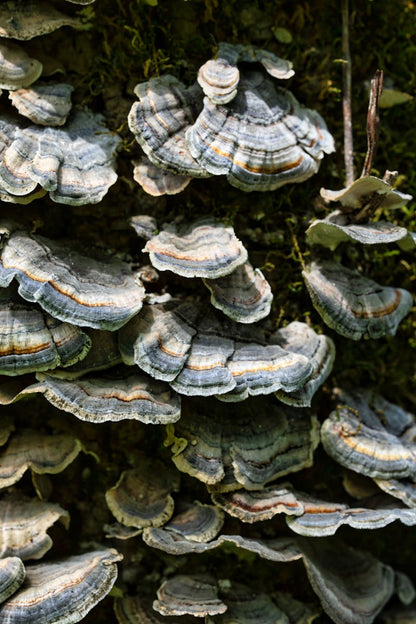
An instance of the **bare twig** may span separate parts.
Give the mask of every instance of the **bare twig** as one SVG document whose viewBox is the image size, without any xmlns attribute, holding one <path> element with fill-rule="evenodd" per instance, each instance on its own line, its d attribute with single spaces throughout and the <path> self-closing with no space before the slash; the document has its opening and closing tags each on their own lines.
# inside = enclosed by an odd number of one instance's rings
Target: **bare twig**
<svg viewBox="0 0 416 624">
<path fill-rule="evenodd" d="M 354 180 L 353 151 L 352 121 L 351 106 L 351 60 L 349 42 L 349 9 L 348 0 L 342 0 L 342 53 L 343 57 L 342 74 L 343 94 L 342 98 L 343 108 L 344 130 L 344 157 L 346 176 L 346 185 L 349 186 Z"/>
<path fill-rule="evenodd" d="M 383 82 L 383 70 L 377 70 L 371 82 L 371 86 L 367 119 L 367 152 L 361 176 L 362 177 L 370 175 L 371 170 L 377 146 L 380 122 L 379 113 L 379 102 L 382 90 Z"/>
</svg>

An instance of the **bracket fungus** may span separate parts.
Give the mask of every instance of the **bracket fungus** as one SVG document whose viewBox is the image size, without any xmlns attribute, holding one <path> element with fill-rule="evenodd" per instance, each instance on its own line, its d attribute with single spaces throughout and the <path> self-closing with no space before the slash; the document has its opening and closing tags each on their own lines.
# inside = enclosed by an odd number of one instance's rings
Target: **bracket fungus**
<svg viewBox="0 0 416 624">
<path fill-rule="evenodd" d="M 177 575 L 168 579 L 162 583 L 157 592 L 157 600 L 154 601 L 153 608 L 164 616 L 189 614 L 198 617 L 203 617 L 207 615 L 215 615 L 226 612 L 227 607 L 218 596 L 218 590 L 215 578 L 208 574 L 201 575 Z"/>
<path fill-rule="evenodd" d="M 123 558 L 114 548 L 89 552 L 53 562 L 26 565 L 26 581 L 22 588 L 0 606 L 0 620 L 5 623 L 22 624 L 29 622 L 37 622 L 37 624 L 71 624 L 81 621 L 88 612 L 109 593 L 117 577 L 117 562 Z"/>
<path fill-rule="evenodd" d="M 379 338 L 388 335 L 395 335 L 399 324 L 411 309 L 413 302 L 412 295 L 404 289 L 385 286 L 381 286 L 374 281 L 361 275 L 358 271 L 349 269 L 334 261 L 326 260 L 312 263 L 302 273 L 313 304 L 315 308 L 328 326 L 341 335 L 354 340 Z"/>
<path fill-rule="evenodd" d="M 115 183 L 117 178 L 115 171 L 115 151 L 119 143 L 119 137 L 104 126 L 102 116 L 87 110 L 75 110 L 64 126 L 58 128 L 33 125 L 26 127 L 21 127 L 2 121 L 0 128 L 4 137 L 1 151 L 0 170 L 0 188 L 15 197 L 26 196 L 35 191 L 38 185 L 48 192 L 53 201 L 73 205 L 81 205 L 100 202 L 111 185 Z"/>
<path fill-rule="evenodd" d="M 312 465 L 314 452 L 319 440 L 316 419 L 308 409 L 299 410 L 282 405 L 270 398 L 250 399 L 241 404 L 229 405 L 219 402 L 197 399 L 183 401 L 181 418 L 175 425 L 171 425 L 174 429 L 173 439 L 168 439 L 166 444 L 173 444 L 175 440 L 182 443 L 178 449 L 174 444 L 172 459 L 178 469 L 212 486 L 214 491 L 229 491 L 244 487 L 250 490 L 262 489 L 266 483 L 276 478 Z"/>
<path fill-rule="evenodd" d="M 139 160 L 133 161 L 134 168 L 133 173 L 133 178 L 143 189 L 147 193 L 152 196 L 157 197 L 164 195 L 173 195 L 182 192 L 188 185 L 192 177 L 183 176 L 161 168 L 152 163 L 144 154 Z"/>
<path fill-rule="evenodd" d="M 416 481 L 416 447 L 414 441 L 415 424 L 413 415 L 390 403 L 377 394 L 364 390 L 358 390 L 354 392 L 338 392 L 339 405 L 321 425 L 321 439 L 326 452 L 336 461 L 345 467 L 364 475 L 379 479 L 392 479 L 409 478 Z"/>
<path fill-rule="evenodd" d="M 21 499 L 17 495 L 0 500 L 0 557 L 18 557 L 23 560 L 34 559 L 39 559 L 52 547 L 52 540 L 46 531 L 59 520 L 67 529 L 69 524 L 69 513 L 56 504 L 34 500 Z"/>
<path fill-rule="evenodd" d="M 322 220 L 316 220 L 311 224 L 306 232 L 307 242 L 311 245 L 321 245 L 328 248 L 333 251 L 341 243 L 347 241 L 357 242 L 365 245 L 386 244 L 397 242 L 400 246 L 406 249 L 410 248 L 414 245 L 412 237 L 405 228 L 388 222 L 380 221 L 363 224 L 358 223 L 350 223 L 347 215 L 339 211 L 335 211 Z"/>
<path fill-rule="evenodd" d="M 105 496 L 108 507 L 119 522 L 128 527 L 144 528 L 161 526 L 169 520 L 174 510 L 174 503 L 171 493 L 179 489 L 179 474 L 170 466 L 166 466 L 159 460 L 154 461 L 148 458 L 140 458 L 137 468 L 124 471 L 117 484 L 108 490 Z"/>
<path fill-rule="evenodd" d="M 33 123 L 44 126 L 61 126 L 65 124 L 72 107 L 71 96 L 73 89 L 71 85 L 63 83 L 54 83 L 52 84 L 36 84 L 29 88 L 20 88 L 10 93 L 9 98 L 14 106 L 18 110 L 19 114 L 31 120 Z"/>
<path fill-rule="evenodd" d="M 318 113 L 300 105 L 291 93 L 274 85 L 271 79 L 256 71 L 247 71 L 241 75 L 237 95 L 229 104 L 218 106 L 205 97 L 204 106 L 195 123 L 186 130 L 186 140 L 189 150 L 201 167 L 212 175 L 226 175 L 230 185 L 245 191 L 272 191 L 285 184 L 304 181 L 316 172 L 325 153 L 334 152 L 334 142 L 322 118 Z"/>
<path fill-rule="evenodd" d="M 280 389 L 289 392 L 300 389 L 312 375 L 312 364 L 305 356 L 287 351 L 276 345 L 265 343 L 263 332 L 257 328 L 255 332 L 230 321 L 225 322 L 214 314 L 207 314 L 204 307 L 185 302 L 179 305 L 175 302 L 164 307 L 155 305 L 147 306 L 119 332 L 120 350 L 124 362 L 129 365 L 136 364 L 146 372 L 156 378 L 168 381 L 177 392 L 188 395 L 219 395 L 227 400 L 240 401 L 252 394 L 269 394 Z"/>
<path fill-rule="evenodd" d="M 159 617 L 154 610 L 152 606 L 152 600 L 147 596 L 140 595 L 130 596 L 126 596 L 116 598 L 114 604 L 114 611 L 119 624 L 200 624 L 201 620 L 190 616 L 181 616 L 179 620 L 166 619 L 166 616 Z"/>
<path fill-rule="evenodd" d="M 284 403 L 298 407 L 310 407 L 312 399 L 316 391 L 326 380 L 332 370 L 335 359 L 335 346 L 331 338 L 317 333 L 305 323 L 294 321 L 285 327 L 279 329 L 270 336 L 270 344 L 276 344 L 286 351 L 305 356 L 309 361 L 313 369 L 312 375 L 300 389 L 292 391 L 277 390 L 275 394 L 278 399 Z"/>
<path fill-rule="evenodd" d="M 321 195 L 327 202 L 340 202 L 343 212 L 351 213 L 354 212 L 358 213 L 364 209 L 368 203 L 372 201 L 376 198 L 378 207 L 385 209 L 396 209 L 402 207 L 412 199 L 411 195 L 405 194 L 398 191 L 392 187 L 388 180 L 378 178 L 374 176 L 363 176 L 354 181 L 350 185 L 343 189 L 336 191 L 325 189 L 321 189 Z M 391 177 L 395 175 L 397 178 L 397 172 L 386 172 Z"/>
<path fill-rule="evenodd" d="M 40 307 L 26 303 L 18 297 L 15 288 L 11 287 L 0 289 L 0 374 L 7 375 L 19 375 L 31 372 L 49 370 L 58 366 L 69 366 L 84 358 L 92 343 L 87 335 L 75 326 L 55 319 L 43 311 Z"/>
<path fill-rule="evenodd" d="M 167 385 L 144 375 L 134 374 L 128 369 L 115 374 L 96 377 L 86 377 L 76 380 L 67 380 L 44 374 L 38 376 L 39 383 L 32 387 L 32 392 L 41 392 L 49 402 L 59 409 L 71 413 L 81 420 L 95 423 L 110 422 L 117 422 L 126 419 L 137 420 L 146 424 L 165 424 L 177 421 L 180 416 L 180 399 Z"/>
<path fill-rule="evenodd" d="M 402 501 L 407 507 L 416 508 L 416 483 L 410 481 L 393 479 L 383 479 L 375 478 L 374 480 L 378 487 L 389 495 Z"/>
<path fill-rule="evenodd" d="M 109 258 L 105 261 L 99 261 L 80 254 L 64 244 L 20 230 L 15 230 L 4 243 L 0 258 L 0 285 L 6 287 L 15 277 L 19 283 L 19 294 L 28 301 L 35 301 L 56 319 L 94 328 L 116 330 L 141 309 L 144 296 L 144 290 L 139 281 L 133 274 L 128 265 L 117 259 Z"/>
<path fill-rule="evenodd" d="M 0 488 L 5 488 L 17 482 L 29 468 L 36 474 L 55 474 L 63 471 L 77 456 L 82 449 L 81 442 L 70 435 L 62 434 L 48 435 L 31 429 L 21 429 L 13 435 L 7 445 L 0 450 Z"/>
<path fill-rule="evenodd" d="M 38 79 L 42 72 L 42 64 L 37 60 L 30 57 L 21 47 L 16 44 L 10 43 L 0 43 L 0 88 L 8 90 L 14 90 L 29 86 Z"/>
<path fill-rule="evenodd" d="M 185 131 L 194 122 L 202 107 L 203 93 L 197 84 L 187 87 L 176 78 L 170 75 L 165 75 L 135 86 L 134 93 L 140 100 L 132 105 L 128 118 L 129 126 L 137 141 L 149 159 L 152 163 L 175 174 L 192 177 L 205 177 L 210 176 L 191 155 L 185 141 Z"/>
<path fill-rule="evenodd" d="M 236 236 L 232 227 L 226 227 L 221 223 L 197 222 L 187 227 L 183 232 L 179 230 L 173 225 L 162 230 L 147 242 L 144 251 L 149 253 L 151 264 L 160 271 L 168 270 L 184 277 L 198 277 L 214 279 L 230 274 L 247 260 L 247 252 L 242 243 Z"/>
<path fill-rule="evenodd" d="M 215 104 L 226 104 L 236 97 L 240 78 L 240 72 L 237 66 L 239 62 L 260 63 L 271 76 L 278 79 L 290 79 L 294 74 L 291 62 L 280 58 L 268 51 L 248 45 L 232 44 L 221 42 L 218 47 L 216 57 L 207 61 L 198 71 L 198 81 L 208 99 Z"/>
<path fill-rule="evenodd" d="M 79 29 L 82 25 L 80 18 L 73 16 L 63 14 L 50 3 L 43 0 L 7 0 L 1 3 L 0 12 L 0 37 L 11 38 L 19 40 L 27 40 L 42 35 L 50 33 L 64 26 L 71 26 Z"/>
<path fill-rule="evenodd" d="M 23 563 L 20 558 L 12 556 L 13 557 L 7 557 L 0 559 L 0 604 L 6 600 L 17 591 L 24 581 L 25 577 L 25 568 Z"/>
<path fill-rule="evenodd" d="M 248 491 L 244 489 L 230 492 L 213 492 L 211 496 L 214 502 L 230 515 L 237 518 L 243 522 L 252 523 L 263 521 L 273 518 L 277 514 L 293 515 L 297 516 L 302 514 L 304 510 L 303 504 L 296 496 L 290 483 L 273 484 L 257 491 Z"/>
<path fill-rule="evenodd" d="M 247 261 L 225 276 L 215 279 L 205 279 L 204 283 L 211 292 L 211 304 L 236 322 L 243 323 L 254 323 L 269 315 L 273 299 L 270 285 L 259 269 L 254 269 L 250 263 Z"/>
</svg>

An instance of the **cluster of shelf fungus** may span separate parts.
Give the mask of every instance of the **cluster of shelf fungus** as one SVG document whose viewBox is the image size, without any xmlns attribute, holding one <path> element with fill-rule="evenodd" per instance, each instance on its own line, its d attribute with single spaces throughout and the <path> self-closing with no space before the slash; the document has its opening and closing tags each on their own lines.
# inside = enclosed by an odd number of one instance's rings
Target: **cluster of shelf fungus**
<svg viewBox="0 0 416 624">
<path fill-rule="evenodd" d="M 395 622 L 395 609 L 415 617 L 415 588 L 406 574 L 334 536 L 341 525 L 363 530 L 380 529 L 397 520 L 407 526 L 416 526 L 416 417 L 368 389 L 333 389 L 328 417 L 319 423 L 319 390 L 330 375 L 335 357 L 334 340 L 298 320 L 276 329 L 269 319 L 274 293 L 261 271 L 251 265 L 247 251 L 231 227 L 209 218 L 185 224 L 181 217 L 165 225 L 141 213 L 130 220 L 137 236 L 137 255 L 133 262 L 99 250 L 82 250 L 75 240 L 52 239 L 37 232 L 32 221 L 13 215 L 13 204 L 49 201 L 76 206 L 99 203 L 116 179 L 117 135 L 106 127 L 101 116 L 84 108 L 71 108 L 72 85 L 58 82 L 25 50 L 25 42 L 64 26 L 80 26 L 76 10 L 27 0 L 0 5 L 0 87 L 10 95 L 0 106 L 0 195 L 4 208 L 0 225 L 0 401 L 2 412 L 0 435 L 0 622 L 10 623 L 66 624 L 79 621 L 110 592 L 120 573 L 114 608 L 119 624 L 162 623 L 166 616 L 178 616 L 176 621 L 227 624 L 311 622 L 323 612 L 335 623 Z M 288 183 L 300 183 L 316 173 L 323 155 L 334 151 L 334 142 L 320 114 L 301 105 L 282 84 L 294 74 L 291 63 L 252 46 L 220 44 L 216 56 L 200 67 L 195 84 L 185 85 L 173 76 L 162 76 L 138 85 L 127 123 L 144 153 L 134 164 L 134 179 L 151 195 L 179 194 L 194 177 L 226 176 L 231 185 L 243 191 L 273 191 Z M 413 304 L 411 294 L 401 288 L 381 286 L 330 256 L 340 243 L 397 244 L 404 254 L 415 250 L 416 235 L 397 225 L 370 221 L 374 206 L 402 207 L 411 197 L 394 190 L 389 180 L 366 176 L 339 192 L 323 190 L 325 199 L 339 203 L 336 211 L 310 225 L 307 235 L 314 259 L 302 272 L 313 304 L 327 326 L 342 336 L 354 340 L 392 336 Z M 40 430 L 12 417 L 11 408 L 21 400 L 27 411 L 39 395 L 62 415 L 94 426 L 132 420 L 140 433 L 150 424 L 168 449 L 155 456 L 138 437 L 139 451 L 103 496 L 115 522 L 102 527 L 102 545 L 87 549 L 79 545 L 73 555 L 56 559 L 48 530 L 59 521 L 67 529 L 71 513 L 48 496 L 43 477 L 63 472 L 81 453 L 92 453 L 86 442 L 58 426 L 55 409 Z M 277 582 L 269 594 L 244 584 L 244 578 L 209 572 L 208 554 L 219 549 L 280 564 L 301 561 L 317 601 L 303 602 L 304 591 L 291 594 Z M 289 476 L 312 466 L 319 443 L 331 459 L 345 469 L 346 501 L 323 501 L 318 492 L 297 490 Z M 138 548 L 164 552 L 167 574 L 156 583 L 151 574 L 137 584 L 141 590 L 133 594 L 128 572 Z M 159 272 L 175 274 L 175 292 L 158 289 Z M 33 496 L 21 492 L 18 484 L 28 470 L 33 478 Z M 180 556 L 198 554 L 189 566 L 174 563 Z M 182 474 L 190 476 L 192 496 L 181 485 Z"/>
</svg>

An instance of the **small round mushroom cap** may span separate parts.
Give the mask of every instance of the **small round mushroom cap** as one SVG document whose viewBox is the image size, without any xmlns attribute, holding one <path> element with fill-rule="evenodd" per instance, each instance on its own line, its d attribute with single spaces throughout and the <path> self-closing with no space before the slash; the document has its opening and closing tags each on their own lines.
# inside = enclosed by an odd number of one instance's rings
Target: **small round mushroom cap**
<svg viewBox="0 0 416 624">
<path fill-rule="evenodd" d="M 303 559 L 308 577 L 313 589 L 320 599 L 323 609 L 336 624 L 371 624 L 387 602 L 394 592 L 395 574 L 391 567 L 380 562 L 370 554 L 346 545 L 334 538 L 324 538 L 317 540 L 303 538 L 299 542 L 303 555 Z"/>
<path fill-rule="evenodd" d="M 82 449 L 80 441 L 67 434 L 60 434 L 48 435 L 34 430 L 24 429 L 13 435 L 6 447 L 2 448 L 0 454 L 0 488 L 5 488 L 17 482 L 29 468 L 37 474 L 55 474 L 64 470 L 77 456 Z"/>
<path fill-rule="evenodd" d="M 0 37 L 22 40 L 32 39 L 34 37 L 50 33 L 63 26 L 71 26 L 77 28 L 82 27 L 82 23 L 79 17 L 65 15 L 48 2 L 43 0 L 15 0 L 11 1 L 2 2 L 0 14 Z"/>
<path fill-rule="evenodd" d="M 300 516 L 304 511 L 303 503 L 296 496 L 290 483 L 281 483 L 283 484 L 272 485 L 257 491 L 238 490 L 238 491 L 222 493 L 216 492 L 212 493 L 212 500 L 230 515 L 237 518 L 243 522 L 251 523 L 268 520 L 279 514 Z"/>
<path fill-rule="evenodd" d="M 35 389 L 43 394 L 50 403 L 59 409 L 74 414 L 77 418 L 89 422 L 99 423 L 111 421 L 116 422 L 126 419 L 133 419 L 148 424 L 165 424 L 177 421 L 180 417 L 180 399 L 169 387 L 168 385 L 143 375 L 131 373 L 129 369 L 123 369 L 119 375 L 110 375 L 95 377 L 89 377 L 71 381 L 44 374 L 37 376 L 40 382 Z"/>
<path fill-rule="evenodd" d="M 0 88 L 9 90 L 13 90 L 27 87 L 37 80 L 42 72 L 42 63 L 30 57 L 21 47 L 16 44 L 10 43 L 0 43 Z"/>
<path fill-rule="evenodd" d="M 244 62 L 261 63 L 268 73 L 277 79 L 288 79 L 294 75 L 291 62 L 281 59 L 270 52 L 247 45 L 235 45 L 223 42 L 219 44 L 217 55 L 215 59 L 210 59 L 198 70 L 198 81 L 206 96 L 215 104 L 226 104 L 236 97 L 240 77 L 240 73 L 237 66 L 238 61 Z"/>
<path fill-rule="evenodd" d="M 176 439 L 182 443 L 172 458 L 178 469 L 191 475 L 203 482 L 215 486 L 215 491 L 230 491 L 244 487 L 249 490 L 262 489 L 266 483 L 276 478 L 312 465 L 314 450 L 318 443 L 317 423 L 309 410 L 283 407 L 277 401 L 270 398 L 249 399 L 240 404 L 230 405 L 207 399 L 195 399 L 184 401 L 181 419 L 174 426 Z"/>
<path fill-rule="evenodd" d="M 183 191 L 191 181 L 191 177 L 177 174 L 167 170 L 162 169 L 151 162 L 146 156 L 142 156 L 139 160 L 133 161 L 134 168 L 133 173 L 133 178 L 143 189 L 147 193 L 152 196 L 157 197 L 165 195 L 174 195 Z"/>
<path fill-rule="evenodd" d="M 13 496 L 0 501 L 0 557 L 18 557 L 23 560 L 32 559 L 39 559 L 52 547 L 52 540 L 47 533 L 48 529 L 58 521 L 62 522 L 67 529 L 69 524 L 69 513 L 56 504 L 35 500 L 23 500 Z"/>
<path fill-rule="evenodd" d="M 360 224 L 350 223 L 348 216 L 339 211 L 335 211 L 322 220 L 317 220 L 313 222 L 306 232 L 307 242 L 311 245 L 321 245 L 328 248 L 333 251 L 341 242 L 348 241 L 358 242 L 365 245 L 384 244 L 388 244 L 398 242 L 406 245 L 409 237 L 408 231 L 403 227 L 387 222 L 381 221 L 364 224 Z"/>
<path fill-rule="evenodd" d="M 211 575 L 205 574 L 193 575 L 176 575 L 163 582 L 157 592 L 157 600 L 154 601 L 153 608 L 164 616 L 189 614 L 198 617 L 204 617 L 207 615 L 217 615 L 225 612 L 227 607 L 218 596 L 218 588 L 215 579 Z"/>
<path fill-rule="evenodd" d="M 416 522 L 416 510 L 397 507 L 391 507 L 390 497 L 385 497 L 378 503 L 376 508 L 371 508 L 369 500 L 364 508 L 360 507 L 348 507 L 347 505 L 323 501 L 305 493 L 297 493 L 297 496 L 304 507 L 304 513 L 298 517 L 287 517 L 286 522 L 293 531 L 303 536 L 320 537 L 333 535 L 343 525 L 347 525 L 357 529 L 375 529 L 382 528 L 397 520 L 401 521 L 405 526 L 414 526 Z"/>
<path fill-rule="evenodd" d="M 194 122 L 202 107 L 203 94 L 201 88 L 196 84 L 188 88 L 176 78 L 170 75 L 165 75 L 135 86 L 135 93 L 139 100 L 133 104 L 128 117 L 129 126 L 137 141 L 153 164 L 176 174 L 193 177 L 205 177 L 210 176 L 191 155 L 185 141 L 185 132 Z"/>
<path fill-rule="evenodd" d="M 333 191 L 321 188 L 321 195 L 326 201 L 335 202 L 340 202 L 347 212 L 361 210 L 374 194 L 382 196 L 380 206 L 385 209 L 395 209 L 405 206 L 412 198 L 412 196 L 400 192 L 395 189 L 386 181 L 374 176 L 365 176 L 356 180 L 349 186 L 338 191 Z"/>
<path fill-rule="evenodd" d="M 416 483 L 410 481 L 406 481 L 394 479 L 381 479 L 375 478 L 374 480 L 378 487 L 388 494 L 400 500 L 409 507 L 416 508 Z"/>
<path fill-rule="evenodd" d="M 241 77 L 237 95 L 227 106 L 217 106 L 205 97 L 204 107 L 194 124 L 186 132 L 186 141 L 192 155 L 204 169 L 213 175 L 226 175 L 231 185 L 245 191 L 271 191 L 287 183 L 304 181 L 317 171 L 324 154 L 334 151 L 333 140 L 319 114 L 300 105 L 291 93 L 274 85 L 271 79 L 256 71 L 246 71 Z"/>
<path fill-rule="evenodd" d="M 385 400 L 377 394 L 359 389 L 353 392 L 338 392 L 340 403 L 324 422 L 321 428 L 321 439 L 326 452 L 336 461 L 345 467 L 370 477 L 381 479 L 398 479 L 407 477 L 416 481 L 416 447 L 409 433 L 414 432 L 414 416 Z"/>
<path fill-rule="evenodd" d="M 231 273 L 215 280 L 209 279 L 203 280 L 211 293 L 211 304 L 236 322 L 245 323 L 254 323 L 269 315 L 273 298 L 270 285 L 259 269 L 254 269 L 250 263 L 246 261 Z"/>
<path fill-rule="evenodd" d="M 361 275 L 358 271 L 349 269 L 332 260 L 313 262 L 302 273 L 314 307 L 327 325 L 341 335 L 354 340 L 367 339 L 373 339 L 395 334 L 400 322 L 409 312 L 413 303 L 413 299 L 410 293 L 404 289 L 381 286 L 374 281 Z"/>
<path fill-rule="evenodd" d="M 275 394 L 279 400 L 289 405 L 300 407 L 309 407 L 317 389 L 325 382 L 332 370 L 335 358 L 335 346 L 331 338 L 324 335 L 319 335 L 305 323 L 294 321 L 285 327 L 277 330 L 270 338 L 270 343 L 278 345 L 288 352 L 305 356 L 309 361 L 313 369 L 313 373 L 309 379 L 300 389 L 290 392 L 286 392 L 282 390 L 277 390 Z"/>
<path fill-rule="evenodd" d="M 59 203 L 74 205 L 94 204 L 100 201 L 117 178 L 115 171 L 115 152 L 119 142 L 119 137 L 104 126 L 102 116 L 87 110 L 76 110 L 70 117 L 67 123 L 62 128 L 44 127 L 33 125 L 23 128 L 4 126 L 3 130 L 7 135 L 8 141 L 1 155 L 0 170 L 0 186 L 10 194 L 17 196 L 27 195 L 35 190 L 38 184 L 49 193 L 52 200 Z"/>
<path fill-rule="evenodd" d="M 184 277 L 200 277 L 214 279 L 228 275 L 247 260 L 247 252 L 242 243 L 236 236 L 232 227 L 226 227 L 220 223 L 199 221 L 187 227 L 184 231 L 179 231 L 174 226 L 163 230 L 147 242 L 144 251 L 149 252 L 151 264 L 160 271 L 169 270 Z"/>
<path fill-rule="evenodd" d="M 50 563 L 43 563 L 26 566 L 26 581 L 24 585 L 19 591 L 0 606 L 0 621 L 16 624 L 26 624 L 31 621 L 40 624 L 71 624 L 81 621 L 88 612 L 109 593 L 117 577 L 117 562 L 123 558 L 114 548 L 89 552 Z"/>
<path fill-rule="evenodd" d="M 126 595 L 121 598 L 116 598 L 114 604 L 114 611 L 119 624 L 200 624 L 201 620 L 190 616 L 181 616 L 180 620 L 158 616 L 152 607 L 152 600 L 141 595 L 131 596 Z"/>
<path fill-rule="evenodd" d="M 78 253 L 65 244 L 17 230 L 10 235 L 1 252 L 0 265 L 0 286 L 7 286 L 15 276 L 19 284 L 19 294 L 28 301 L 36 301 L 46 311 L 59 320 L 94 328 L 115 330 L 119 328 L 141 309 L 144 296 L 144 290 L 127 265 L 120 260 L 109 258 L 104 261 L 99 261 Z"/>
<path fill-rule="evenodd" d="M 55 84 L 39 84 L 35 85 L 30 88 L 20 88 L 10 93 L 9 98 L 20 114 L 26 117 L 36 124 L 44 126 L 62 126 L 66 121 L 72 106 L 71 100 L 72 86 L 64 83 L 57 83 Z"/>
<path fill-rule="evenodd" d="M 0 374 L 13 376 L 36 371 L 45 371 L 56 367 L 74 364 L 85 356 L 91 346 L 91 342 L 88 336 L 75 326 L 55 319 L 35 305 L 28 304 L 19 298 L 14 287 L 0 289 Z"/>
<path fill-rule="evenodd" d="M 25 580 L 25 568 L 23 563 L 19 557 L 7 557 L 0 559 L 0 603 L 2 603 L 15 593 Z"/>
<path fill-rule="evenodd" d="M 179 488 L 179 475 L 170 467 L 165 466 L 161 461 L 141 458 L 138 467 L 123 472 L 117 484 L 107 491 L 105 495 L 108 507 L 119 522 L 129 527 L 143 528 L 148 527 L 158 527 L 164 524 L 171 518 L 174 508 L 174 503 L 171 493 Z"/>
</svg>

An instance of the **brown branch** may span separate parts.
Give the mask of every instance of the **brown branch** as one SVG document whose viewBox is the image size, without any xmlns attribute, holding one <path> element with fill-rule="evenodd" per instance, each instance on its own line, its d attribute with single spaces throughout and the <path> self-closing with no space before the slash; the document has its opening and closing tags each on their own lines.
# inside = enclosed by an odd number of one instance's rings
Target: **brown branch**
<svg viewBox="0 0 416 624">
<path fill-rule="evenodd" d="M 342 71 L 342 79 L 343 93 L 342 98 L 344 126 L 344 157 L 346 176 L 346 185 L 349 186 L 354 180 L 353 149 L 352 121 L 351 106 L 351 59 L 349 43 L 349 11 L 348 0 L 342 0 L 342 54 L 343 58 Z"/>
<path fill-rule="evenodd" d="M 361 177 L 369 176 L 370 174 L 377 147 L 380 121 L 379 112 L 379 103 L 381 95 L 383 83 L 383 70 L 377 70 L 371 82 L 370 94 L 367 118 L 367 151 Z"/>
</svg>

